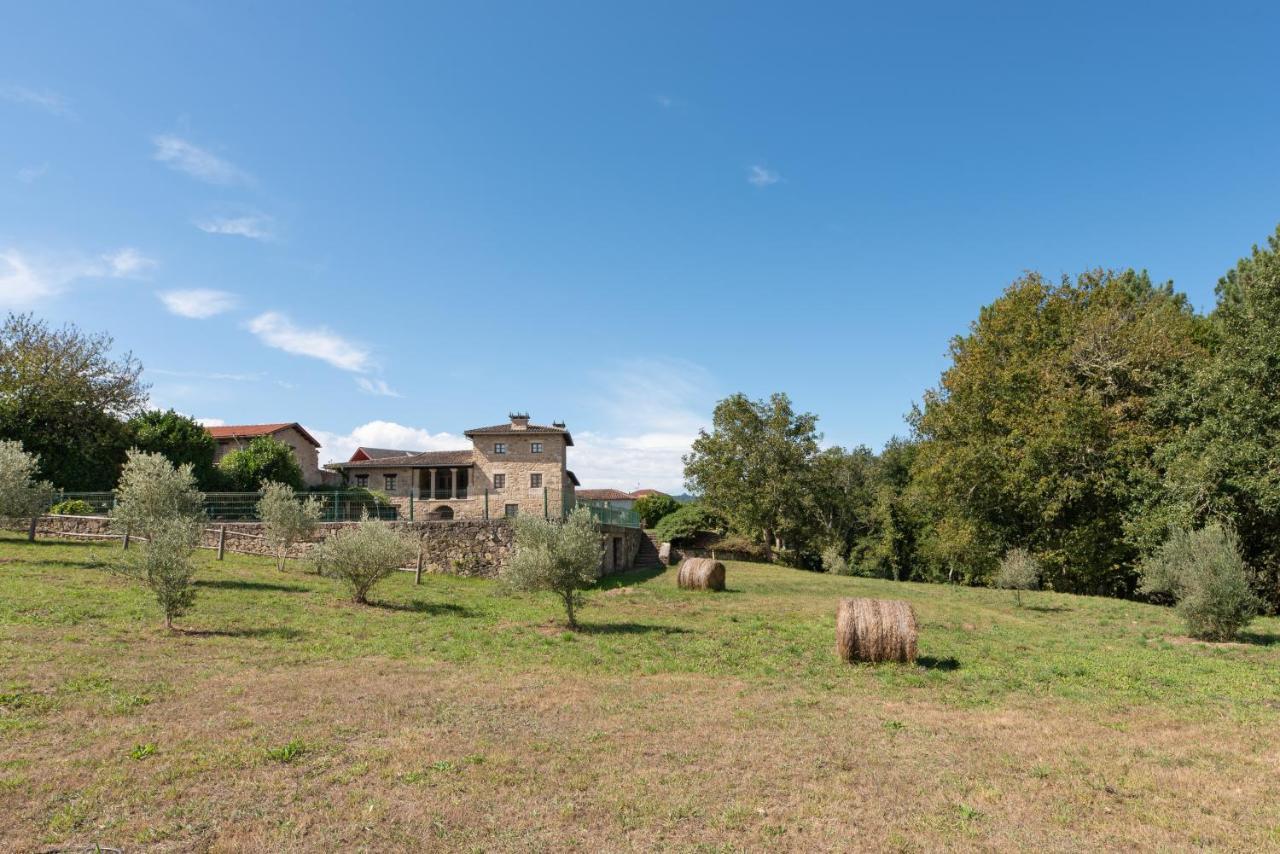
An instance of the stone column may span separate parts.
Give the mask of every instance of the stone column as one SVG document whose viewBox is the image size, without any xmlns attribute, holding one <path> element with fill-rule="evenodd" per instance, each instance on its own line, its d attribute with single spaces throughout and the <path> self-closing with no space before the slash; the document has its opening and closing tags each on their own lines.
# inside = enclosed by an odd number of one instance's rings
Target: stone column
<svg viewBox="0 0 1280 854">
<path fill-rule="evenodd" d="M 451 468 L 451 499 L 457 499 L 457 468 Z"/>
<path fill-rule="evenodd" d="M 436 496 L 436 469 L 434 468 L 429 469 L 430 474 L 429 483 L 429 487 L 430 491 L 428 496 L 430 500 L 434 500 Z"/>
</svg>

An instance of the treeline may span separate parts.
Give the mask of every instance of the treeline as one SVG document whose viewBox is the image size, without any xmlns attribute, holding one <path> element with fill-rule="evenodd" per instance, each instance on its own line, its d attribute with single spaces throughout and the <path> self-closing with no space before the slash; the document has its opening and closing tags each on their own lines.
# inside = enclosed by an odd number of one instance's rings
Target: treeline
<svg viewBox="0 0 1280 854">
<path fill-rule="evenodd" d="M 142 364 L 128 352 L 118 358 L 112 355 L 113 340 L 107 335 L 84 333 L 72 325 L 54 329 L 31 315 L 9 315 L 0 329 L 0 440 L 19 441 L 25 451 L 38 457 L 37 477 L 63 491 L 107 491 L 116 489 L 129 449 L 161 454 L 175 466 L 191 464 L 197 488 L 207 492 L 258 490 L 263 482 L 279 482 L 301 490 L 304 476 L 290 447 L 270 437 L 260 437 L 215 464 L 216 444 L 209 432 L 194 420 L 173 411 L 149 410 L 147 387 L 141 380 Z"/>
<path fill-rule="evenodd" d="M 752 537 L 790 562 L 900 579 L 986 583 L 1009 550 L 1026 549 L 1042 566 L 1044 584 L 1060 591 L 1123 596 L 1136 593 L 1139 563 L 1175 534 L 1217 523 L 1235 530 L 1260 594 L 1276 608 L 1280 594 L 1280 228 L 1264 248 L 1256 248 L 1219 281 L 1215 309 L 1201 316 L 1170 283 L 1154 284 L 1144 271 L 1096 271 L 1054 282 L 1032 273 L 1012 283 L 950 347 L 950 365 L 909 416 L 911 438 L 891 441 L 879 454 L 864 448 L 820 450 L 814 415 L 794 412 L 785 394 L 756 402 L 737 394 L 716 406 L 713 429 L 700 435 L 685 462 L 688 486 L 727 528 Z"/>
</svg>

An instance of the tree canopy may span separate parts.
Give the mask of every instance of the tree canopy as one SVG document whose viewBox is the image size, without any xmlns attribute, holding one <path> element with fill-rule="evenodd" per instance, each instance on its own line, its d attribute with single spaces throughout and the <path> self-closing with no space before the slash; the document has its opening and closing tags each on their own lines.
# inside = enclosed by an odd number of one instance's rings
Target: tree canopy
<svg viewBox="0 0 1280 854">
<path fill-rule="evenodd" d="M 212 491 L 219 488 L 218 472 L 214 465 L 216 443 L 211 434 L 195 420 L 171 409 L 167 411 L 151 410 L 138 414 L 127 422 L 128 437 L 131 446 L 140 450 L 161 454 L 176 466 L 191 464 L 199 488 Z"/>
<path fill-rule="evenodd" d="M 244 447 L 228 453 L 219 463 L 219 469 L 226 487 L 234 491 L 250 492 L 260 490 L 268 481 L 283 484 L 297 490 L 304 489 L 303 474 L 292 447 L 269 436 L 259 436 L 251 441 Z"/>
</svg>

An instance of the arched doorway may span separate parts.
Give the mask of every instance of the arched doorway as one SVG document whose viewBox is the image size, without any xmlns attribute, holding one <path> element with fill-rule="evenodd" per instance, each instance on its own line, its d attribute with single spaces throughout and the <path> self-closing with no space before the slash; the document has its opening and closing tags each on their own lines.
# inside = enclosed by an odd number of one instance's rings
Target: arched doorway
<svg viewBox="0 0 1280 854">
<path fill-rule="evenodd" d="M 431 514 L 434 518 L 442 520 L 450 520 L 454 518 L 454 512 L 452 508 L 448 506 L 441 506 L 432 511 Z"/>
</svg>

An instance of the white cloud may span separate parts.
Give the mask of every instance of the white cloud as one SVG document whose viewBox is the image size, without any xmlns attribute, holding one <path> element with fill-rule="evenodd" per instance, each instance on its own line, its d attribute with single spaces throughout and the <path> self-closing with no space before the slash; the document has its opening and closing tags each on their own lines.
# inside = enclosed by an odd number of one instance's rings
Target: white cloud
<svg viewBox="0 0 1280 854">
<path fill-rule="evenodd" d="M 781 179 L 778 173 L 770 170 L 759 164 L 755 164 L 748 169 L 747 181 L 753 185 L 762 188 L 778 183 Z"/>
<path fill-rule="evenodd" d="M 45 175 L 48 171 L 50 165 L 46 162 L 38 165 L 23 167 L 17 171 L 16 176 L 17 180 L 22 183 L 29 184 L 34 182 Z"/>
<path fill-rule="evenodd" d="M 153 155 L 154 159 L 174 169 L 211 184 L 225 185 L 237 183 L 252 183 L 252 177 L 230 162 L 190 142 L 172 134 L 163 134 L 152 137 L 155 148 Z"/>
<path fill-rule="evenodd" d="M 107 253 L 101 256 L 102 260 L 106 265 L 106 275 L 116 278 L 136 276 L 146 270 L 156 267 L 158 262 L 141 254 L 137 249 L 126 247 L 111 253 Z"/>
<path fill-rule="evenodd" d="M 321 456 L 326 461 L 344 461 L 349 459 L 357 447 L 363 446 L 368 447 L 421 451 L 442 450 L 463 450 L 471 447 L 471 442 L 464 436 L 442 432 L 434 434 L 424 429 L 411 427 L 388 421 L 375 420 L 356 427 L 349 433 L 343 434 L 307 428 L 322 445 Z"/>
<path fill-rule="evenodd" d="M 306 328 L 298 327 L 287 317 L 281 313 L 272 311 L 261 314 L 249 322 L 248 329 L 268 346 L 293 354 L 317 358 L 343 370 L 365 373 L 373 364 L 369 351 L 349 341 L 324 327 Z"/>
<path fill-rule="evenodd" d="M 213 372 L 188 371 L 151 368 L 146 373 L 166 376 L 221 381 L 254 382 L 266 379 L 266 374 L 261 373 L 251 374 L 244 374 Z"/>
<path fill-rule="evenodd" d="M 235 307 L 239 301 L 236 295 L 225 291 L 209 289 L 190 289 L 158 292 L 157 296 L 171 313 L 184 317 L 196 319 L 205 319 L 227 311 Z"/>
<path fill-rule="evenodd" d="M 97 260 L 88 261 L 73 256 L 55 259 L 35 258 L 15 248 L 0 251 L 0 307 L 28 307 L 63 293 L 76 281 L 88 278 L 131 278 L 145 270 L 156 266 L 156 262 L 132 248 L 125 248 L 101 255 Z"/>
<path fill-rule="evenodd" d="M 403 396 L 392 388 L 383 380 L 379 379 L 372 379 L 365 377 L 358 377 L 356 380 L 357 386 L 366 393 L 378 396 L 385 396 L 398 398 Z"/>
<path fill-rule="evenodd" d="M 258 214 L 231 217 L 215 217 L 195 222 L 196 227 L 207 233 L 214 234 L 239 236 L 268 242 L 274 238 L 273 221 L 270 217 Z"/>
<path fill-rule="evenodd" d="M 225 426 L 227 422 L 223 419 L 215 418 L 195 418 L 194 420 L 205 427 L 210 427 Z"/>
<path fill-rule="evenodd" d="M 0 84 L 0 98 L 14 103 L 35 107 L 53 115 L 70 118 L 75 116 L 67 98 L 61 94 L 47 90 L 40 91 L 14 84 Z"/>
<path fill-rule="evenodd" d="M 674 494 L 683 493 L 683 467 L 682 456 L 688 453 L 696 433 L 667 433 L 655 432 L 616 436 L 583 432 L 574 434 L 575 444 L 569 451 L 569 468 L 575 471 L 584 488 L 617 488 L 629 492 L 639 488 L 651 488 Z"/>
</svg>

